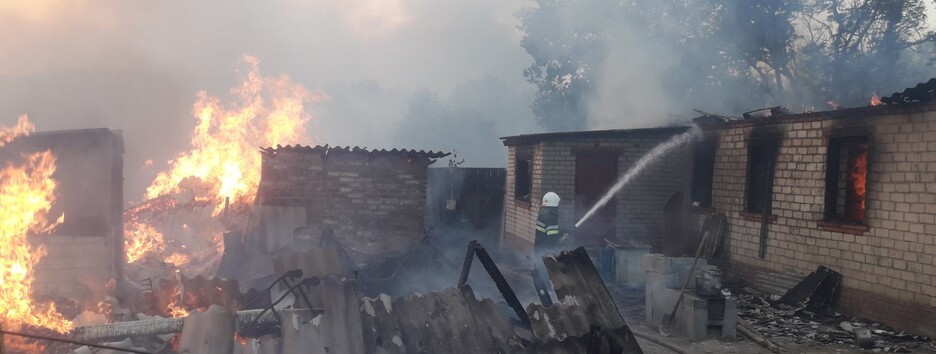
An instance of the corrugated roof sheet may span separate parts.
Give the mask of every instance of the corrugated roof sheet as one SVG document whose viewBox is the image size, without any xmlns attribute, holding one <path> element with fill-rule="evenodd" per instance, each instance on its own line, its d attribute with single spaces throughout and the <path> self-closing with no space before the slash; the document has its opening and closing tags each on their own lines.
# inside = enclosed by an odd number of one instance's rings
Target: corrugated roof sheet
<svg viewBox="0 0 936 354">
<path fill-rule="evenodd" d="M 889 96 L 883 97 L 880 99 L 882 103 L 889 105 L 910 103 L 915 102 L 922 102 L 930 100 L 936 97 L 936 78 L 933 78 L 926 82 L 917 84 L 915 87 L 907 88 L 901 92 L 897 92 Z"/>
<path fill-rule="evenodd" d="M 291 145 L 261 148 L 262 152 L 267 154 L 274 155 L 280 152 L 294 152 L 318 154 L 328 155 L 334 153 L 350 153 L 374 155 L 401 155 L 409 157 L 426 158 L 432 159 L 445 157 L 451 154 L 446 152 L 409 149 L 399 149 L 395 148 L 390 150 L 384 149 L 376 150 L 364 148 L 356 146 L 332 146 L 326 145 L 306 146 L 298 145 Z"/>
<path fill-rule="evenodd" d="M 674 127 L 645 128 L 641 129 L 624 129 L 606 130 L 584 131 L 562 132 L 530 134 L 525 134 L 500 138 L 506 146 L 526 144 L 534 144 L 546 140 L 553 140 L 567 138 L 608 138 L 612 139 L 617 138 L 626 138 L 652 136 L 669 136 L 685 132 L 690 128 L 682 125 Z"/>
<path fill-rule="evenodd" d="M 585 249 L 580 248 L 570 251 L 564 251 L 557 255 L 547 255 L 543 259 L 558 298 L 561 302 L 549 307 L 534 303 L 526 307 L 531 319 L 534 335 L 542 341 L 565 341 L 570 338 L 589 337 L 596 326 L 607 331 L 608 338 L 621 348 L 623 353 L 641 353 L 640 348 Z"/>
</svg>

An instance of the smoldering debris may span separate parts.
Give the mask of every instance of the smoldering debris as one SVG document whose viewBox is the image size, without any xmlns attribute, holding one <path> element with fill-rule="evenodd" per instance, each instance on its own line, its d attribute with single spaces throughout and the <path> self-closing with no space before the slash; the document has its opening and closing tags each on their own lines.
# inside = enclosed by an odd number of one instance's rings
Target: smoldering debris
<svg viewBox="0 0 936 354">
<path fill-rule="evenodd" d="M 754 289 L 745 288 L 750 291 L 734 289 L 738 302 L 739 316 L 748 326 L 766 337 L 786 337 L 800 344 L 810 342 L 825 344 L 842 344 L 882 352 L 908 353 L 917 348 L 927 347 L 936 349 L 930 338 L 899 331 L 880 323 L 845 315 L 831 310 L 828 305 L 832 298 L 829 292 L 823 292 L 838 284 L 842 277 L 824 267 L 808 276 L 799 284 L 782 297 L 756 293 Z"/>
<path fill-rule="evenodd" d="M 534 319 L 532 324 L 515 321 L 495 300 L 476 297 L 470 284 L 427 293 L 402 296 L 379 295 L 371 297 L 361 294 L 361 278 L 332 276 L 292 279 L 293 288 L 304 290 L 312 309 L 302 308 L 302 300 L 292 308 L 276 308 L 275 303 L 263 305 L 264 309 L 233 311 L 231 302 L 226 306 L 212 305 L 203 311 L 195 311 L 184 318 L 155 318 L 79 328 L 72 334 L 86 340 L 122 340 L 137 347 L 164 351 L 196 348 L 210 338 L 213 352 L 224 353 L 378 353 L 440 352 L 461 353 L 493 352 L 512 353 L 642 353 L 631 331 L 617 310 L 585 250 L 579 249 L 546 259 L 547 269 L 562 303 L 554 307 L 531 306 L 526 312 Z M 191 324 L 223 321 L 225 325 L 195 326 Z M 219 291 L 238 292 L 236 286 L 228 285 Z M 257 324 L 266 327 L 264 331 L 255 331 Z"/>
</svg>

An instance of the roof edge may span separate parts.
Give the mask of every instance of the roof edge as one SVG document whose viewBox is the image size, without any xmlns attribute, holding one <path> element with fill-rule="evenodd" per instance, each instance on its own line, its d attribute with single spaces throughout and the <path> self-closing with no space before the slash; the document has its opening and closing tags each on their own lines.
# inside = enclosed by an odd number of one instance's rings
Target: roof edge
<svg viewBox="0 0 936 354">
<path fill-rule="evenodd" d="M 526 134 L 512 136 L 500 137 L 506 147 L 507 146 L 539 143 L 546 140 L 570 138 L 620 138 L 638 136 L 660 135 L 667 136 L 679 134 L 689 130 L 690 126 L 670 126 L 664 127 L 627 129 L 595 130 L 587 131 L 554 132 L 548 133 Z"/>
<path fill-rule="evenodd" d="M 284 146 L 278 145 L 275 147 L 260 147 L 261 153 L 272 155 L 282 152 L 291 152 L 317 154 L 327 155 L 334 153 L 351 153 L 373 155 L 395 155 L 433 159 L 441 158 L 451 155 L 449 152 L 408 149 L 395 149 L 388 150 L 384 149 L 378 150 L 373 150 L 356 146 L 332 146 L 326 145 L 306 146 L 297 144 Z"/>
</svg>

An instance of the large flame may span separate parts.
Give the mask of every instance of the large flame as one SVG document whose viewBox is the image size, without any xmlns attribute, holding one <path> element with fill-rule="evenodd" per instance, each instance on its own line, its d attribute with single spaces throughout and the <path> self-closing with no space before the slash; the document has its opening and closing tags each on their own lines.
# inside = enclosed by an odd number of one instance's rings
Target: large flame
<svg viewBox="0 0 936 354">
<path fill-rule="evenodd" d="M 71 329 L 72 323 L 61 316 L 56 310 L 54 304 L 39 303 L 31 300 L 31 293 L 34 276 L 34 267 L 45 254 L 44 247 L 32 247 L 26 235 L 48 233 L 57 223 L 48 223 L 47 215 L 55 199 L 54 194 L 56 183 L 52 178 L 55 168 L 55 156 L 49 151 L 23 155 L 25 161 L 21 165 L 10 164 L 0 170 L 0 208 L 3 212 L 0 216 L 0 305 L 0 323 L 4 324 L 4 329 L 18 329 L 24 326 L 41 327 L 64 333 Z M 26 135 L 34 128 L 24 115 L 15 128 L 0 128 L 0 147 L 19 136 Z"/>
<path fill-rule="evenodd" d="M 235 100 L 225 103 L 219 98 L 203 91 L 198 94 L 193 113 L 198 122 L 191 137 L 192 149 L 179 155 L 169 162 L 169 170 L 159 173 L 144 195 L 146 199 L 155 199 L 184 194 L 194 201 L 213 205 L 213 217 L 220 218 L 224 209 L 250 205 L 255 197 L 260 179 L 261 156 L 257 147 L 292 144 L 311 144 L 308 132 L 309 115 L 304 109 L 305 104 L 327 98 L 323 93 L 310 91 L 298 84 L 291 82 L 287 76 L 265 77 L 259 73 L 259 59 L 246 55 L 243 60 L 250 68 L 241 83 L 229 91 Z M 162 235 L 155 225 L 147 225 L 144 219 L 129 214 L 125 227 L 127 260 L 132 263 L 154 253 L 164 261 L 183 267 L 187 261 L 184 252 L 164 246 L 173 238 Z M 224 249 L 220 232 L 202 236 L 211 241 L 218 253 Z"/>
</svg>

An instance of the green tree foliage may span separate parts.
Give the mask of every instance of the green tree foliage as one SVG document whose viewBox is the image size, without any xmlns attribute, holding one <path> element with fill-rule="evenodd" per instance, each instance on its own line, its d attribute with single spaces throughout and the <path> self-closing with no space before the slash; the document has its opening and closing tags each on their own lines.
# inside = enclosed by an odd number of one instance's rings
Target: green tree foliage
<svg viewBox="0 0 936 354">
<path fill-rule="evenodd" d="M 646 65 L 650 71 L 659 66 L 651 60 L 631 61 L 627 56 L 609 61 L 609 54 L 624 44 L 624 53 L 652 53 L 669 64 L 655 76 L 663 89 L 671 113 L 685 113 L 694 108 L 736 114 L 744 110 L 773 105 L 785 105 L 795 110 L 828 109 L 830 102 L 851 106 L 865 104 L 872 91 L 896 90 L 927 78 L 918 75 L 933 75 L 923 64 L 934 41 L 934 33 L 925 26 L 924 0 L 634 0 L 626 1 L 594 0 L 535 0 L 533 5 L 520 12 L 520 29 L 526 34 L 520 45 L 534 58 L 523 74 L 538 90 L 532 107 L 540 124 L 549 131 L 584 129 L 589 113 L 589 98 L 594 96 L 599 83 L 618 65 Z"/>
</svg>

